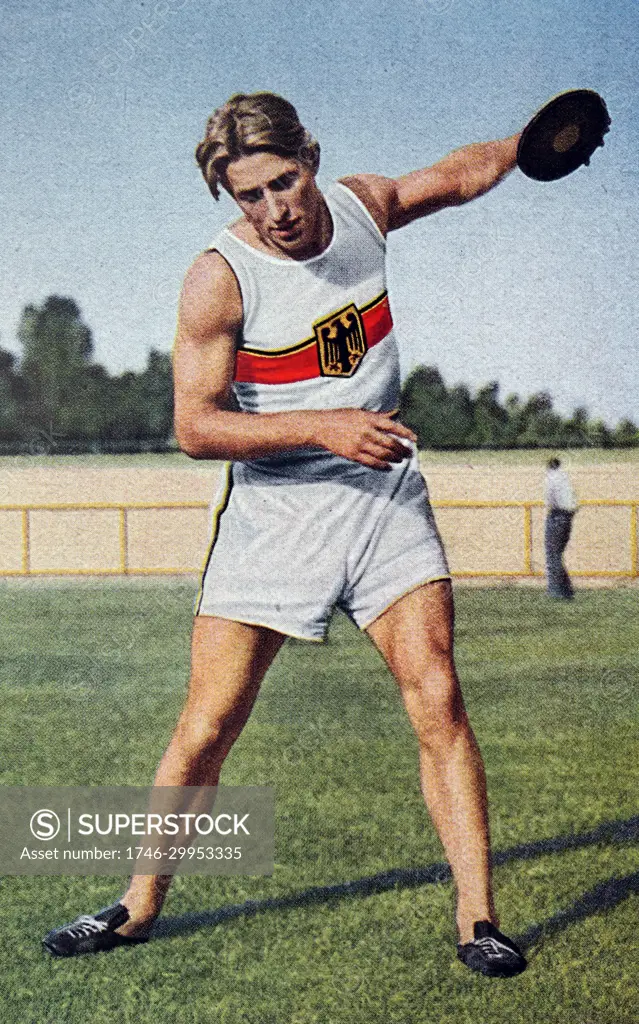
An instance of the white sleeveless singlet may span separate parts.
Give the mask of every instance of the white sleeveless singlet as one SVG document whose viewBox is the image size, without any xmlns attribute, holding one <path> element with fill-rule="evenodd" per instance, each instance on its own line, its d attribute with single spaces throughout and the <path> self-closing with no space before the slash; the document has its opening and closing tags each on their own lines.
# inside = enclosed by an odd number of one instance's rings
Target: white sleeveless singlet
<svg viewBox="0 0 639 1024">
<path fill-rule="evenodd" d="M 237 278 L 243 303 L 243 327 L 237 350 L 233 389 L 240 409 L 254 414 L 307 409 L 356 408 L 387 412 L 397 409 L 400 389 L 399 359 L 386 288 L 385 261 L 386 241 L 363 203 L 342 183 L 334 183 L 324 195 L 333 221 L 333 237 L 325 252 L 306 261 L 284 260 L 253 248 L 225 228 L 209 248 L 222 254 Z M 322 449 L 298 450 L 243 463 L 259 471 L 329 475 L 340 475 L 356 469 L 356 464 Z"/>
</svg>

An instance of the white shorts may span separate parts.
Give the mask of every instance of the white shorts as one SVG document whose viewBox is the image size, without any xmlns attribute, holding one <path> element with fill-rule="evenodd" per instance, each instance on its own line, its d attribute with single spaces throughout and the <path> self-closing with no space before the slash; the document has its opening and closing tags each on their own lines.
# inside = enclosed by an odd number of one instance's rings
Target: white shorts
<svg viewBox="0 0 639 1024">
<path fill-rule="evenodd" d="M 449 569 L 418 463 L 414 457 L 383 473 L 355 464 L 342 479 L 310 479 L 259 473 L 240 462 L 228 465 L 213 516 L 212 540 L 195 609 L 197 615 L 215 616 L 270 628 L 287 635 L 310 640 L 323 640 L 333 608 L 342 608 L 362 630 L 407 592 L 428 581 L 449 578 Z"/>
</svg>

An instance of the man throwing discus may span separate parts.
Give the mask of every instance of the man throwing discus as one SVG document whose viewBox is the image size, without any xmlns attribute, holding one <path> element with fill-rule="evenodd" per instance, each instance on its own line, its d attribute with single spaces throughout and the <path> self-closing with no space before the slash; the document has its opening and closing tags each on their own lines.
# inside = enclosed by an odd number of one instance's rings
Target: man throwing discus
<svg viewBox="0 0 639 1024">
<path fill-rule="evenodd" d="M 395 418 L 400 392 L 399 360 L 385 278 L 386 236 L 412 221 L 485 194 L 515 167 L 518 137 L 461 148 L 433 166 L 393 179 L 366 173 L 342 179 L 323 193 L 316 184 L 320 149 L 289 102 L 271 93 L 234 96 L 211 116 L 196 155 L 208 187 L 217 200 L 221 186 L 233 197 L 242 213 L 190 267 L 182 291 L 174 359 L 176 436 L 182 449 L 195 459 L 229 460 L 214 517 L 212 541 L 195 609 L 188 697 L 155 779 L 155 786 L 216 786 L 225 757 L 248 719 L 264 675 L 287 636 L 321 641 L 333 609 L 341 607 L 370 638 L 395 676 L 418 740 L 423 795 L 453 872 L 457 896 L 458 956 L 469 968 L 487 975 L 506 976 L 521 973 L 527 963 L 514 943 L 499 931 L 492 891 L 485 775 L 481 756 L 465 710 L 453 659 L 453 604 L 448 566 L 415 455 L 415 435 Z M 48 933 L 44 946 L 55 955 L 73 955 L 145 940 L 164 900 L 170 877 L 137 875 L 117 904 Z"/>
</svg>

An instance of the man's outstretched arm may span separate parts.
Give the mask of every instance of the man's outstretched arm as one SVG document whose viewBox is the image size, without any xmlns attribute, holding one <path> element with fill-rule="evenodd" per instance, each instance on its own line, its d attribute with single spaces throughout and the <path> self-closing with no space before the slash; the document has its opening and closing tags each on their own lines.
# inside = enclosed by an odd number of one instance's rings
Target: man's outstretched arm
<svg viewBox="0 0 639 1024">
<path fill-rule="evenodd" d="M 455 151 L 433 165 L 393 179 L 371 174 L 355 175 L 341 180 L 366 204 L 384 234 L 408 224 L 417 219 L 449 206 L 461 205 L 486 193 L 496 185 L 515 167 L 519 134 L 505 139 L 491 142 L 471 144 Z"/>
<path fill-rule="evenodd" d="M 400 462 L 411 453 L 405 442 L 416 441 L 414 433 L 387 414 L 357 409 L 309 410 L 265 414 L 240 412 L 233 409 L 232 388 L 237 338 L 242 326 L 242 302 L 236 279 L 225 260 L 214 251 L 199 256 L 187 274 L 181 297 L 174 355 L 175 407 L 175 434 L 181 449 L 196 459 L 255 459 L 295 449 L 320 447 L 343 457 L 378 470 L 389 470 L 391 463 Z"/>
</svg>

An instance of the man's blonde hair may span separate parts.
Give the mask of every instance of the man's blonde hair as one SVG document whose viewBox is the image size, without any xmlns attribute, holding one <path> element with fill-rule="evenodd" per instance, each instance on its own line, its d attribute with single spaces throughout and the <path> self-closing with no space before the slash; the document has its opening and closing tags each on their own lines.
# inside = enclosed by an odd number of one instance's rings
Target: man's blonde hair
<svg viewBox="0 0 639 1024">
<path fill-rule="evenodd" d="M 196 148 L 196 159 L 214 199 L 219 199 L 219 185 L 226 187 L 225 170 L 229 162 L 263 149 L 285 157 L 293 157 L 308 165 L 314 172 L 319 168 L 320 150 L 319 144 L 301 123 L 293 105 L 278 95 L 268 92 L 259 92 L 252 94 L 235 94 L 212 114 L 207 123 L 204 138 Z"/>
</svg>

